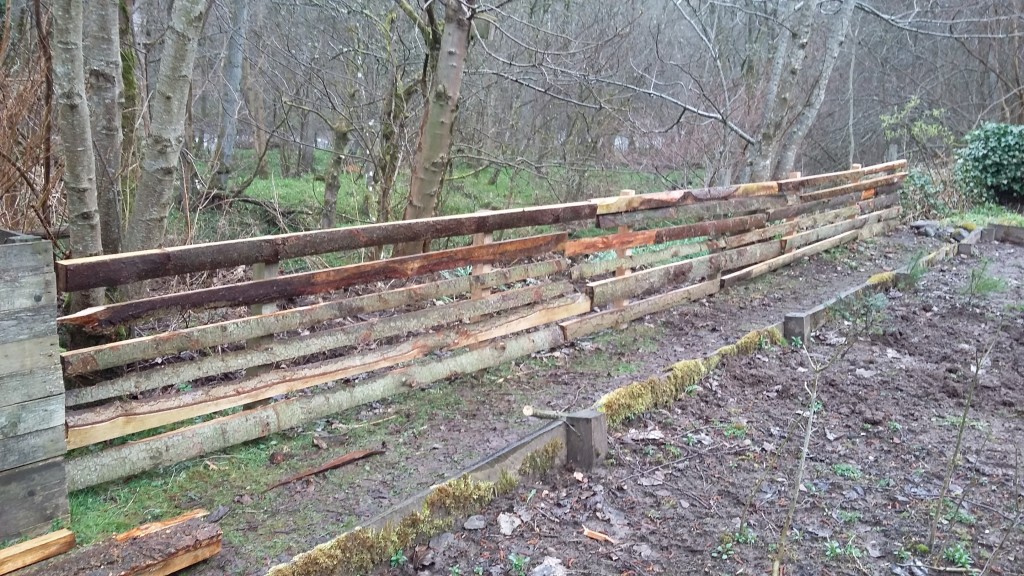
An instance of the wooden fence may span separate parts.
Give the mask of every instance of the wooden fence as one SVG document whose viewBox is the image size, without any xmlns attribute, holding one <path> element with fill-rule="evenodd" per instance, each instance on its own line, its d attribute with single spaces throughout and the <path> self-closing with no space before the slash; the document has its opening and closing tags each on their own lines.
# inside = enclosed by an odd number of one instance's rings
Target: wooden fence
<svg viewBox="0 0 1024 576">
<path fill-rule="evenodd" d="M 66 292 L 149 281 L 158 295 L 98 307 L 57 319 L 60 324 L 133 336 L 104 345 L 64 352 L 61 356 L 67 386 L 67 442 L 70 450 L 92 446 L 68 461 L 69 484 L 75 490 L 231 446 L 456 375 L 480 370 L 715 293 L 723 286 L 760 275 L 804 257 L 859 238 L 885 233 L 895 225 L 899 212 L 896 188 L 904 177 L 905 160 L 842 172 L 728 187 L 617 196 L 574 203 L 307 232 L 56 262 L 58 289 Z M 423 239 L 444 240 L 457 246 L 422 254 L 286 274 L 280 270 L 304 259 Z"/>
<path fill-rule="evenodd" d="M 64 388 L 61 377 L 55 320 L 57 316 L 55 283 L 50 242 L 0 230 L 0 541 L 42 534 L 67 517 L 69 512 L 64 466 L 65 440 Z"/>
</svg>

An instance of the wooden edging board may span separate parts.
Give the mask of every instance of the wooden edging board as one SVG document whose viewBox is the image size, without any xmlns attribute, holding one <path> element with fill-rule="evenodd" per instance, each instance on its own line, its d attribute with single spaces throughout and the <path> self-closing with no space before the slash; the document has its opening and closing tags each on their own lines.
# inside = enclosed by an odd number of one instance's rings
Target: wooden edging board
<svg viewBox="0 0 1024 576">
<path fill-rule="evenodd" d="M 869 280 L 859 285 L 844 291 L 836 297 L 806 311 L 786 314 L 783 324 L 783 334 L 787 341 L 797 338 L 806 343 L 811 334 L 827 322 L 829 312 L 846 301 L 861 296 L 884 290 L 893 286 L 900 276 L 909 272 L 909 265 L 894 271 L 891 277 L 885 280 L 873 282 Z M 930 267 L 959 253 L 959 244 L 950 244 L 940 248 L 921 259 L 921 264 Z"/>
<path fill-rule="evenodd" d="M 556 442 L 561 445 L 551 466 L 562 466 L 566 461 L 566 444 L 567 426 L 564 421 L 559 420 L 547 424 L 525 437 L 508 445 L 500 451 L 481 460 L 444 480 L 414 495 L 361 525 L 338 536 L 306 552 L 301 553 L 288 562 L 270 568 L 266 575 L 271 576 L 285 571 L 292 562 L 300 561 L 306 555 L 316 555 L 320 547 L 328 547 L 351 533 L 362 530 L 380 530 L 395 525 L 408 515 L 421 511 L 429 495 L 441 485 L 466 477 L 478 482 L 497 482 L 504 473 L 516 474 L 528 456 Z"/>
</svg>

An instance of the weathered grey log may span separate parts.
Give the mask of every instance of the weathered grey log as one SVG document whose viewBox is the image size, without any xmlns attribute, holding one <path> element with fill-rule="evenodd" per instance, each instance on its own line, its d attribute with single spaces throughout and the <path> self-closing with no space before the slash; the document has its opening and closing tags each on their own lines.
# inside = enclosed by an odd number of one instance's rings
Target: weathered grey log
<svg viewBox="0 0 1024 576">
<path fill-rule="evenodd" d="M 482 300 L 460 302 L 372 320 L 332 329 L 315 332 L 307 335 L 275 340 L 273 345 L 209 355 L 193 361 L 180 362 L 133 373 L 87 387 L 68 391 L 69 401 L 76 405 L 159 388 L 183 385 L 197 379 L 241 370 L 256 366 L 272 365 L 283 361 L 458 322 L 470 317 L 499 312 L 564 295 L 573 289 L 569 282 L 558 282 L 502 292 Z"/>
<path fill-rule="evenodd" d="M 612 272 L 621 267 L 635 269 L 655 265 L 669 260 L 673 260 L 709 251 L 712 247 L 712 242 L 700 242 L 691 244 L 679 244 L 659 250 L 648 251 L 641 254 L 634 254 L 626 257 L 586 262 L 574 266 L 571 270 L 571 277 L 575 280 L 585 279 L 595 276 Z"/>
</svg>

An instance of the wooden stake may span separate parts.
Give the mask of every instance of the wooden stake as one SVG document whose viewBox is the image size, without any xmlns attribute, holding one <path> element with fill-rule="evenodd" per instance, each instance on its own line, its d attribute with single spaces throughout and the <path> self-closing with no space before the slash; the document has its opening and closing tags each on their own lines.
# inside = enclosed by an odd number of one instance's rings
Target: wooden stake
<svg viewBox="0 0 1024 576">
<path fill-rule="evenodd" d="M 266 263 L 258 262 L 252 266 L 252 280 L 263 280 L 277 278 L 280 270 L 279 262 Z M 246 350 L 261 350 L 273 345 L 274 338 L 272 334 L 247 340 L 246 345 Z M 250 305 L 249 310 L 251 316 L 261 316 L 274 313 L 278 310 L 276 302 Z M 273 365 L 250 366 L 245 371 L 245 376 L 250 377 L 267 372 L 273 369 Z M 242 409 L 247 409 L 268 403 L 270 399 L 266 399 L 246 405 Z"/>
<path fill-rule="evenodd" d="M 620 261 L 632 255 L 632 249 L 626 248 L 619 248 L 615 250 L 616 258 Z M 632 269 L 627 267 L 623 264 L 616 269 L 615 275 L 617 278 L 626 276 L 632 273 Z M 612 302 L 611 309 L 623 309 L 628 303 L 629 299 L 622 299 Z M 617 232 L 621 235 L 625 235 L 631 233 L 631 227 L 627 225 L 619 225 Z M 635 190 L 626 189 L 621 191 L 620 196 L 623 197 L 635 196 Z M 617 328 L 625 329 L 628 324 L 624 323 Z"/>
</svg>

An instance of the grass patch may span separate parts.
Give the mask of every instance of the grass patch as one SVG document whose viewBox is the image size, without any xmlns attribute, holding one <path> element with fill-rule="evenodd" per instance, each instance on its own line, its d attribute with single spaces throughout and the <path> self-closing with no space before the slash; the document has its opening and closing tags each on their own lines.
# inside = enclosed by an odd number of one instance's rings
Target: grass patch
<svg viewBox="0 0 1024 576">
<path fill-rule="evenodd" d="M 1008 208 L 994 203 L 988 203 L 976 207 L 965 213 L 947 218 L 944 223 L 954 226 L 961 227 L 969 231 L 992 224 L 998 224 L 1002 225 L 1024 227 L 1024 215 Z"/>
</svg>

